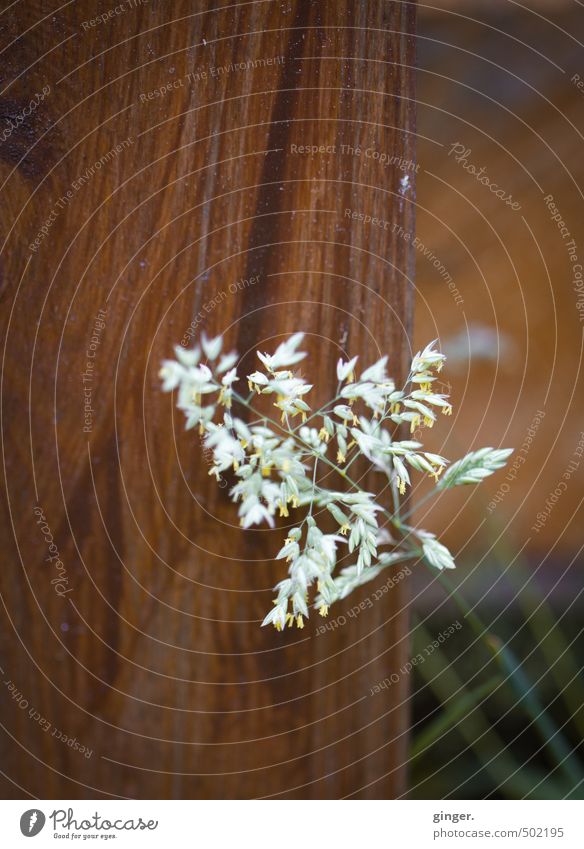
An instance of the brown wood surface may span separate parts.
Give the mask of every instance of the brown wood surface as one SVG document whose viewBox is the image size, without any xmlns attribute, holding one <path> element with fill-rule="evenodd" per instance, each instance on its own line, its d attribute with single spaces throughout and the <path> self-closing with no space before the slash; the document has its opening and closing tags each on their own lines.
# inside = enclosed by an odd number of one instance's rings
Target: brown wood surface
<svg viewBox="0 0 584 849">
<path fill-rule="evenodd" d="M 341 350 L 370 357 L 390 352 L 394 373 L 404 372 L 411 326 L 411 258 L 409 246 L 392 225 L 413 229 L 414 175 L 373 157 L 372 151 L 409 160 L 414 157 L 413 78 L 413 5 L 382 0 L 215 3 L 126 3 L 124 8 L 80 1 L 66 5 L 26 1 L 7 4 L 0 16 L 2 59 L 0 133 L 46 85 L 51 89 L 0 144 L 3 350 L 2 416 L 5 544 L 2 571 L 1 794 L 53 798 L 108 796 L 145 798 L 391 797 L 405 792 L 408 680 L 372 698 L 368 690 L 408 659 L 406 589 L 403 582 L 344 627 L 317 637 L 314 617 L 305 629 L 281 635 L 258 626 L 284 569 L 272 560 L 283 532 L 240 531 L 228 494 L 210 479 L 197 439 L 159 388 L 158 367 L 200 312 L 199 330 L 225 333 L 251 364 L 254 349 L 275 345 L 280 335 L 305 329 L 313 356 L 305 372 L 328 392 L 335 386 L 334 364 Z M 346 208 L 381 218 L 387 225 L 370 225 L 346 218 Z M 337 616 L 371 595 L 372 585 L 331 612 Z M 293 152 L 292 144 L 335 146 L 314 156 Z M 97 346 L 90 346 L 99 310 L 106 311 Z M 61 560 L 64 595 L 58 593 L 55 550 Z M 92 391 L 89 424 L 84 419 L 84 388 Z M 256 282 L 230 294 L 230 284 L 257 276 Z M 86 23 L 112 8 L 115 12 L 105 22 Z M 361 155 L 341 151 L 341 144 L 362 148 Z"/>
</svg>

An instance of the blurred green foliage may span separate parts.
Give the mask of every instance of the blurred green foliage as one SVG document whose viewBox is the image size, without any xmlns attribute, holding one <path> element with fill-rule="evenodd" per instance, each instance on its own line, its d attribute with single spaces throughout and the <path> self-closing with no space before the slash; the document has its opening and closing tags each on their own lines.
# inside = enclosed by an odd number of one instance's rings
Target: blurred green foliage
<svg viewBox="0 0 584 849">
<path fill-rule="evenodd" d="M 583 650 L 580 593 L 562 610 L 555 609 L 554 602 L 537 589 L 533 566 L 521 553 L 514 553 L 506 535 L 491 520 L 489 528 L 489 557 L 480 568 L 487 571 L 492 586 L 504 581 L 508 591 L 499 611 L 483 599 L 472 609 L 457 589 L 442 581 L 448 600 L 435 615 L 414 621 L 412 652 L 414 656 L 432 643 L 433 635 L 457 617 L 466 624 L 456 639 L 444 644 L 414 667 L 413 724 L 410 752 L 410 798 L 584 799 L 584 687 L 580 659 Z M 462 581 L 471 564 L 460 563 L 458 573 Z M 489 616 L 485 625 L 477 613 L 482 606 Z"/>
</svg>

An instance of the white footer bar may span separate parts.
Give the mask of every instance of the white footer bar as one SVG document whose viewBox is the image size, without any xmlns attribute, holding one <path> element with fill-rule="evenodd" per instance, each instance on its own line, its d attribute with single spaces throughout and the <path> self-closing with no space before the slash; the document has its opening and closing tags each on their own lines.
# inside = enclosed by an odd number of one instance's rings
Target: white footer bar
<svg viewBox="0 0 584 849">
<path fill-rule="evenodd" d="M 568 849 L 581 849 L 584 845 L 584 803 L 580 801 L 460 801 L 456 802 L 412 801 L 172 801 L 167 800 L 119 801 L 35 801 L 0 800 L 1 844 L 10 847 L 17 845 L 102 845 L 180 848 L 204 845 L 232 847 L 330 847 L 334 849 L 364 849 L 368 846 L 420 848 L 431 847 L 489 847 L 500 849 L 510 846 Z"/>
</svg>

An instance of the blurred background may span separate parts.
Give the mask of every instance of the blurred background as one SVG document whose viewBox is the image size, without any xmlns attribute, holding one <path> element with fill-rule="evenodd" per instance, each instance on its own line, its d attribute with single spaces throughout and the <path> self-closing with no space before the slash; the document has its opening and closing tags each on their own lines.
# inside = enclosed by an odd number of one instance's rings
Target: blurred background
<svg viewBox="0 0 584 849">
<path fill-rule="evenodd" d="M 414 691 L 410 789 L 412 797 L 581 798 L 584 791 L 582 650 L 582 521 L 584 426 L 581 368 L 584 313 L 582 195 L 584 171 L 584 6 L 578 2 L 443 2 L 419 6 L 418 47 L 417 301 L 415 338 L 419 346 L 438 336 L 449 359 L 443 374 L 452 391 L 456 413 L 433 434 L 434 448 L 452 459 L 487 444 L 516 448 L 506 473 L 495 475 L 480 487 L 447 494 L 443 501 L 424 503 L 424 489 L 417 490 L 416 522 L 440 533 L 460 565 L 452 582 L 478 617 L 473 645 L 453 637 L 411 672 Z M 417 573 L 413 606 L 415 621 L 413 656 L 461 615 L 460 608 L 437 582 Z"/>
<path fill-rule="evenodd" d="M 582 530 L 584 430 L 581 369 L 584 308 L 583 154 L 584 142 L 584 2 L 307 0 L 141 3 L 104 5 L 105 21 L 94 18 L 102 4 L 28 1 L 1 6 L 4 137 L 0 170 L 5 181 L 0 228 L 6 240 L 0 273 L 6 331 L 3 381 L 6 499 L 0 640 L 2 792 L 12 797 L 249 798 L 581 798 L 584 793 Z M 410 504 L 417 526 L 436 532 L 454 553 L 458 568 L 447 577 L 417 569 L 368 614 L 318 636 L 319 625 L 282 636 L 258 628 L 271 601 L 280 531 L 241 533 L 226 491 L 212 485 L 199 446 L 159 387 L 158 365 L 202 313 L 207 334 L 227 332 L 239 350 L 271 349 L 275 335 L 314 329 L 311 345 L 362 353 L 380 337 L 406 362 L 410 331 L 412 242 L 416 261 L 414 351 L 436 338 L 448 356 L 441 389 L 451 393 L 455 413 L 423 436 L 428 449 L 454 459 L 483 446 L 516 448 L 509 465 L 479 487 L 462 487 L 432 501 L 419 480 Z M 291 155 L 294 142 L 372 144 L 398 155 L 399 167 L 337 154 Z M 65 598 L 47 577 L 47 545 L 53 538 L 73 592 Z M 341 213 L 349 206 L 381 214 L 401 229 L 357 228 Z M 95 382 L 85 374 L 96 326 L 100 340 Z M 320 354 L 310 375 L 325 389 L 329 356 Z M 28 121 L 17 119 L 49 82 L 52 89 Z M 258 277 L 262 282 L 223 300 L 228 285 Z M 44 507 L 50 536 L 40 536 L 32 509 Z M 368 696 L 385 675 L 396 684 L 377 700 Z M 410 98 L 416 74 L 417 131 Z M 377 309 L 381 293 L 392 309 Z"/>
</svg>

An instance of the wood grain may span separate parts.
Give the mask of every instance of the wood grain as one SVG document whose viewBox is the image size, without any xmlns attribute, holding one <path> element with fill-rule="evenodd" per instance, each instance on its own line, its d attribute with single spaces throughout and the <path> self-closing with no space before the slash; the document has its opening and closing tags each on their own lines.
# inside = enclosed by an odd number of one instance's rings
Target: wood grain
<svg viewBox="0 0 584 849">
<path fill-rule="evenodd" d="M 272 560 L 283 530 L 241 532 L 227 490 L 212 483 L 196 437 L 185 431 L 172 399 L 159 393 L 158 367 L 188 330 L 224 333 L 249 364 L 254 351 L 299 328 L 309 335 L 311 379 L 330 392 L 339 351 L 370 358 L 387 351 L 398 376 L 408 358 L 411 323 L 411 251 L 394 227 L 413 228 L 414 177 L 376 155 L 414 159 L 413 6 L 394 2 L 282 2 L 134 4 L 95 24 L 96 6 L 84 0 L 64 7 L 37 2 L 15 3 L 0 16 L 4 62 L 1 117 L 15 119 L 44 85 L 51 90 L 0 146 L 2 188 L 2 295 L 5 330 L 2 394 L 5 560 L 2 572 L 2 792 L 7 797 L 284 798 L 392 797 L 404 793 L 408 682 L 370 698 L 368 689 L 399 667 L 408 656 L 405 582 L 338 630 L 317 637 L 314 618 L 303 632 L 278 635 L 258 627 L 282 568 Z M 380 218 L 374 227 L 347 216 L 346 209 Z M 325 145 L 323 153 L 298 153 L 294 145 Z"/>
</svg>

